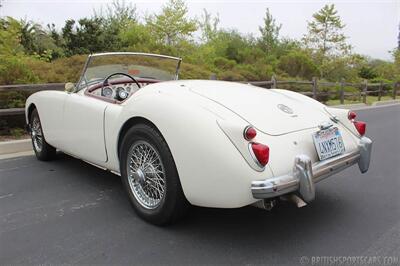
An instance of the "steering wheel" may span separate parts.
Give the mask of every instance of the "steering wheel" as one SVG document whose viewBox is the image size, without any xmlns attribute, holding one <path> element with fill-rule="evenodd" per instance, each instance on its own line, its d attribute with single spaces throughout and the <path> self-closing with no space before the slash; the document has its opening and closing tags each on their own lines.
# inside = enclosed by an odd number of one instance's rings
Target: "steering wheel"
<svg viewBox="0 0 400 266">
<path fill-rule="evenodd" d="M 102 84 L 101 91 L 101 95 L 104 95 L 103 91 L 104 87 L 109 86 L 109 84 L 108 80 L 112 77 L 116 75 L 120 75 L 125 76 L 129 78 L 133 81 L 135 82 L 135 84 L 139 87 L 137 88 L 141 88 L 141 87 L 138 81 L 133 77 L 128 74 L 124 73 L 114 73 L 105 78 Z"/>
</svg>

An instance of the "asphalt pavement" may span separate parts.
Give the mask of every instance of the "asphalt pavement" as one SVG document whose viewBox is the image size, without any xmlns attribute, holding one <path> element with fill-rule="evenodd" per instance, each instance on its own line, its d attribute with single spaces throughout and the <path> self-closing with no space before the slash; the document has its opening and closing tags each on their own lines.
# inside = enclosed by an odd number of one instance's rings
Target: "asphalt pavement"
<svg viewBox="0 0 400 266">
<path fill-rule="evenodd" d="M 316 200 L 307 206 L 299 209 L 285 202 L 270 212 L 252 207 L 229 209 L 194 208 L 182 222 L 168 227 L 157 227 L 146 223 L 136 216 L 125 194 L 119 177 L 78 160 L 61 154 L 57 160 L 50 162 L 41 162 L 30 156 L 0 160 L 0 264 L 201 264 L 242 264 L 335 265 L 351 258 L 360 257 L 353 265 L 363 265 L 360 258 L 369 259 L 368 263 L 395 265 L 400 264 L 400 105 L 358 110 L 359 119 L 368 122 L 367 135 L 374 140 L 372 160 L 369 172 L 361 175 L 356 165 L 317 184 Z"/>
</svg>

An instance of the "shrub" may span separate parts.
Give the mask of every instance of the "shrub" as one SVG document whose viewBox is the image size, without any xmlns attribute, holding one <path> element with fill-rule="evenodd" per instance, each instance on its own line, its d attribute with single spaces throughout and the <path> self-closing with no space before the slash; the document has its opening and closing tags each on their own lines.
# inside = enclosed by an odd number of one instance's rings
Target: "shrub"
<svg viewBox="0 0 400 266">
<path fill-rule="evenodd" d="M 62 58 L 55 60 L 51 62 L 45 62 L 40 60 L 34 59 L 30 59 L 27 61 L 27 65 L 38 78 L 42 83 L 71 82 L 77 81 L 82 70 L 87 57 L 86 55 L 76 55 L 66 58 Z"/>
<path fill-rule="evenodd" d="M 208 70 L 204 67 L 186 63 L 182 63 L 181 66 L 179 76 L 180 79 L 209 79 L 211 74 L 211 71 Z"/>
<path fill-rule="evenodd" d="M 311 59 L 309 55 L 302 51 L 294 50 L 288 54 L 281 57 L 278 64 L 278 68 L 293 77 L 297 76 L 310 80 L 314 76 L 318 76 L 318 68 Z"/>
<path fill-rule="evenodd" d="M 243 81 L 244 79 L 244 77 L 240 74 L 236 72 L 229 70 L 222 72 L 218 74 L 217 78 L 220 80 L 233 81 Z"/>
<path fill-rule="evenodd" d="M 221 70 L 232 70 L 234 66 L 235 68 L 236 62 L 233 60 L 227 59 L 222 57 L 217 57 L 214 61 L 214 66 Z"/>
<path fill-rule="evenodd" d="M 38 81 L 38 78 L 33 72 L 27 65 L 23 57 L 19 56 L 12 56 L 0 55 L 0 84 L 5 85 L 15 84 L 30 83 L 34 83 Z"/>
</svg>

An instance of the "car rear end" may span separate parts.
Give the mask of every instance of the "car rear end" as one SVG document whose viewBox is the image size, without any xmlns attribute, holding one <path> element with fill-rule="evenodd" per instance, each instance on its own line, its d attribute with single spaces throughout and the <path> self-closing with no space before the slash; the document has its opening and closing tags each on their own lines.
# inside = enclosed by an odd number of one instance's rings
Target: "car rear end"
<svg viewBox="0 0 400 266">
<path fill-rule="evenodd" d="M 314 184 L 357 163 L 362 173 L 368 170 L 372 145 L 372 141 L 364 136 L 366 127 L 365 122 L 357 121 L 355 113 L 340 109 L 329 108 L 308 97 L 292 92 L 280 90 L 267 90 L 241 84 L 231 84 L 226 89 L 214 82 L 215 89 L 211 86 L 192 86 L 194 92 L 222 105 L 230 110 L 240 117 L 248 124 L 244 125 L 230 125 L 229 121 L 219 120 L 218 124 L 247 162 L 255 171 L 262 172 L 268 167 L 273 177 L 257 178 L 251 182 L 251 191 L 253 198 L 263 200 L 272 199 L 283 195 L 292 194 L 299 196 L 303 202 L 311 202 L 315 196 L 315 188 Z"/>
<path fill-rule="evenodd" d="M 354 112 L 348 112 L 349 118 L 343 121 L 337 116 L 327 113 L 327 120 L 315 127 L 274 136 L 261 132 L 250 125 L 243 128 L 242 139 L 233 137 L 234 131 L 220 121 L 221 126 L 227 135 L 241 152 L 254 170 L 262 172 L 268 167 L 273 177 L 251 181 L 251 191 L 253 198 L 266 201 L 289 194 L 296 195 L 297 199 L 305 203 L 313 201 L 315 197 L 315 183 L 316 183 L 357 163 L 360 170 L 363 174 L 368 170 L 372 145 L 372 141 L 364 136 L 366 127 L 365 123 L 354 119 Z M 336 111 L 330 108 L 331 113 Z M 342 109 L 337 113 L 343 113 Z"/>
<path fill-rule="evenodd" d="M 271 137 L 266 135 L 261 135 L 257 141 L 268 144 L 270 151 L 269 158 L 270 156 L 269 165 L 275 177 L 262 180 L 257 180 L 252 182 L 251 187 L 253 197 L 259 199 L 269 199 L 290 193 L 295 193 L 301 197 L 305 202 L 311 202 L 315 196 L 315 188 L 314 184 L 357 163 L 362 174 L 368 170 L 372 145 L 372 141 L 366 137 L 356 135 L 336 120 L 337 121 L 324 124 L 317 128 L 309 129 L 280 136 Z"/>
</svg>

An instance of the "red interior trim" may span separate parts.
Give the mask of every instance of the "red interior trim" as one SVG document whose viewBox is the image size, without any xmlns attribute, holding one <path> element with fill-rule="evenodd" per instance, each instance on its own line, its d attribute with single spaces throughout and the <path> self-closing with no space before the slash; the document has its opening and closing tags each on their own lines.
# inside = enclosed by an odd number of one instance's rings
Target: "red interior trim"
<svg viewBox="0 0 400 266">
<path fill-rule="evenodd" d="M 96 95 L 92 93 L 94 91 L 102 87 L 102 83 L 99 83 L 87 89 L 85 89 L 84 95 L 115 104 L 124 102 L 122 101 L 116 101 L 118 100 L 108 98 L 100 95 Z M 114 85 L 130 83 L 134 83 L 131 79 L 125 78 L 127 79 L 121 78 L 123 79 L 117 79 L 112 82 L 109 82 L 109 85 Z M 159 80 L 141 78 L 137 78 L 138 83 L 152 84 L 155 83 L 162 82 Z"/>
<path fill-rule="evenodd" d="M 88 91 L 90 90 L 88 88 L 86 91 L 85 89 L 84 95 L 87 96 L 95 98 L 101 100 L 112 103 L 120 103 L 117 100 L 105 97 L 100 95 L 96 95 Z"/>
<path fill-rule="evenodd" d="M 123 78 L 119 79 L 113 80 L 113 82 L 110 82 L 109 85 L 114 85 L 130 83 L 135 83 L 130 79 L 126 78 Z M 162 82 L 159 80 L 149 79 L 141 78 L 137 78 L 138 83 L 152 84 L 155 83 Z M 87 90 L 89 93 L 93 91 L 102 87 L 102 83 L 101 83 L 94 85 L 88 89 Z"/>
</svg>

